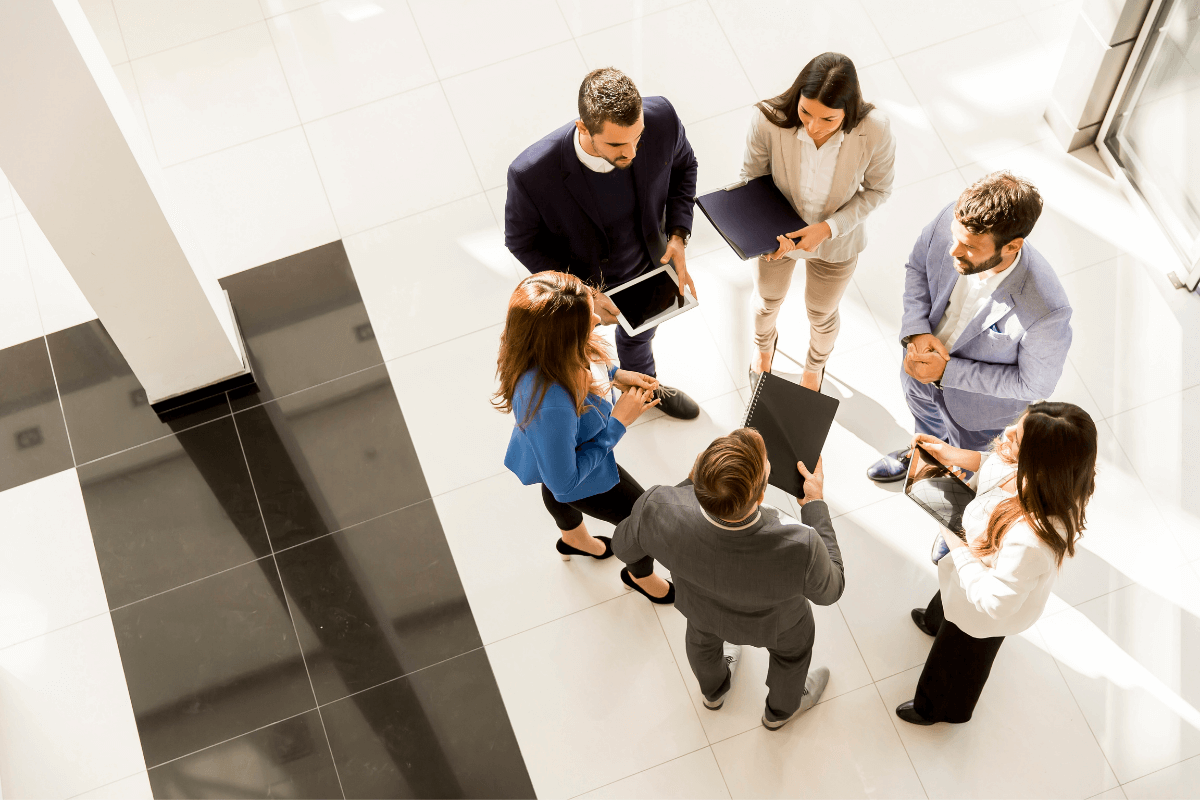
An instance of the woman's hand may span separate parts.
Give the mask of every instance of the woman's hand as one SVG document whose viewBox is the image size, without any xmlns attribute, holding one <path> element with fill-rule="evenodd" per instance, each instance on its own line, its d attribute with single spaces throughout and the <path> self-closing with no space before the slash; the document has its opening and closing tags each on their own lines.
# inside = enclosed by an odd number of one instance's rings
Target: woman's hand
<svg viewBox="0 0 1200 800">
<path fill-rule="evenodd" d="M 945 531 L 943 534 L 943 539 L 950 551 L 967 547 L 966 543 L 956 534 L 950 531 Z"/>
<path fill-rule="evenodd" d="M 654 397 L 654 391 L 636 387 L 631 387 L 621 395 L 614 406 L 612 412 L 612 416 L 628 428 L 635 421 L 647 410 L 658 405 L 660 401 Z"/>
<path fill-rule="evenodd" d="M 931 435 L 925 434 L 917 434 L 913 440 L 913 445 L 919 445 L 946 467 L 959 467 L 965 470 L 973 472 L 978 471 L 982 459 L 980 453 L 953 447 Z"/>
<path fill-rule="evenodd" d="M 618 369 L 615 373 L 612 382 L 614 387 L 620 391 L 625 392 L 632 388 L 640 388 L 652 391 L 658 389 L 658 383 L 656 379 L 641 373 Z"/>
<path fill-rule="evenodd" d="M 808 252 L 815 252 L 820 245 L 831 237 L 832 232 L 830 227 L 825 221 L 776 237 L 780 245 L 776 252 L 764 257 L 769 261 L 777 260 L 785 256 L 789 252 L 798 249 Z"/>
</svg>

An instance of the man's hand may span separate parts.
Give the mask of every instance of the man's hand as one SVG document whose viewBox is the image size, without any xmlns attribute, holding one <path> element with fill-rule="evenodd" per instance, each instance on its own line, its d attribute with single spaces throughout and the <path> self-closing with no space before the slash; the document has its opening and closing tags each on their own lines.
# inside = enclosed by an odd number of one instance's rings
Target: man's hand
<svg viewBox="0 0 1200 800">
<path fill-rule="evenodd" d="M 927 333 L 916 335 L 909 340 L 904 361 L 905 373 L 924 384 L 935 382 L 942 377 L 950 357 L 946 348 L 937 337 Z"/>
<path fill-rule="evenodd" d="M 596 290 L 593 295 L 594 307 L 597 314 L 600 317 L 602 325 L 611 325 L 617 323 L 618 310 L 613 301 L 602 292 Z"/>
<path fill-rule="evenodd" d="M 660 261 L 664 265 L 671 262 L 679 279 L 679 293 L 683 295 L 685 287 L 689 289 L 693 298 L 698 299 L 694 283 L 686 267 L 685 246 L 683 238 L 677 235 L 671 235 L 664 255 Z"/>
<path fill-rule="evenodd" d="M 815 500 L 823 500 L 823 458 L 819 456 L 815 471 L 810 473 L 802 462 L 797 461 L 797 467 L 804 480 L 804 496 L 797 499 L 797 503 L 802 507 L 808 502 Z"/>
<path fill-rule="evenodd" d="M 656 379 L 641 373 L 619 369 L 614 373 L 613 386 L 622 392 L 626 392 L 632 388 L 639 388 L 653 391 L 658 388 L 658 383 Z"/>
</svg>

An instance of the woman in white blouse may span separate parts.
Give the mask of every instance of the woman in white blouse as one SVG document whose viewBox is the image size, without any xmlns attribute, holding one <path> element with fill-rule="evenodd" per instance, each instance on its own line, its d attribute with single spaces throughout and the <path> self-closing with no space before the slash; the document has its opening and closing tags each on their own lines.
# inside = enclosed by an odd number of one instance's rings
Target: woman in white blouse
<svg viewBox="0 0 1200 800">
<path fill-rule="evenodd" d="M 770 371 L 778 339 L 776 320 L 791 283 L 796 258 L 806 260 L 805 302 L 810 323 L 810 337 L 801 384 L 819 391 L 826 361 L 834 346 L 840 325 L 838 306 L 867 241 L 863 220 L 890 195 L 894 177 L 895 141 L 886 115 L 863 101 L 855 68 L 848 56 L 827 52 L 809 61 L 787 92 L 757 105 L 748 136 L 742 175 L 744 181 L 768 174 L 807 226 L 797 231 L 779 232 L 779 250 L 758 259 L 755 270 L 755 354 L 750 367 L 750 381 L 756 385 L 760 373 Z"/>
<path fill-rule="evenodd" d="M 947 533 L 948 555 L 939 561 L 939 591 L 925 609 L 914 609 L 911 616 L 919 629 L 935 638 L 912 700 L 897 706 L 896 715 L 910 723 L 924 725 L 940 722 L 966 723 L 971 717 L 1004 637 L 1021 633 L 1033 625 L 1042 614 L 1064 559 L 1072 556 L 1086 523 L 1086 507 L 1093 493 L 1097 450 L 1097 428 L 1086 411 L 1070 403 L 1041 402 L 1030 405 L 1024 414 L 997 439 L 990 454 L 954 448 L 930 436 L 918 435 L 915 440 L 943 463 L 978 473 L 977 496 L 964 511 L 965 542 Z"/>
</svg>

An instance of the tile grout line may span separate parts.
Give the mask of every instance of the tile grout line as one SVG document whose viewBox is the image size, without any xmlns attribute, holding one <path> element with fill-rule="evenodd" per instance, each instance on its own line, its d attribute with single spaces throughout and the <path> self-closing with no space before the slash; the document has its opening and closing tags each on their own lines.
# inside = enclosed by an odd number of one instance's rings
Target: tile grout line
<svg viewBox="0 0 1200 800">
<path fill-rule="evenodd" d="M 711 749 L 709 745 L 679 755 L 657 764 L 655 764 L 611 781 L 605 784 L 588 789 L 575 795 L 570 796 L 569 800 L 575 800 L 590 793 L 613 785 L 620 782 L 673 762 L 702 751 L 706 749 Z"/>
<path fill-rule="evenodd" d="M 901 745 L 908 759 L 914 775 L 917 779 L 927 799 L 930 797 L 928 789 L 926 788 L 917 768 L 900 732 L 898 724 L 898 718 L 894 711 L 888 708 L 886 701 L 884 701 L 882 694 L 877 682 L 873 682 L 872 685 L 884 711 L 893 726 L 893 731 Z"/>
<path fill-rule="evenodd" d="M 241 452 L 243 456 L 243 462 L 256 503 L 270 551 L 269 556 L 275 568 L 286 611 L 292 624 L 298 651 L 309 683 L 314 703 L 330 755 L 335 774 L 344 800 L 346 795 L 323 716 L 304 650 L 295 617 L 279 565 L 275 556 L 275 547 L 270 535 L 270 530 L 265 518 L 242 438 L 235 419 L 231 417 Z M 228 403 L 228 392 L 226 398 Z"/>
<path fill-rule="evenodd" d="M 303 711 L 266 724 L 195 750 L 153 765 L 147 765 L 146 772 L 150 771 L 175 762 L 196 754 L 207 751 L 219 746 L 287 721 L 298 718 L 316 709 L 308 709 Z"/>
</svg>

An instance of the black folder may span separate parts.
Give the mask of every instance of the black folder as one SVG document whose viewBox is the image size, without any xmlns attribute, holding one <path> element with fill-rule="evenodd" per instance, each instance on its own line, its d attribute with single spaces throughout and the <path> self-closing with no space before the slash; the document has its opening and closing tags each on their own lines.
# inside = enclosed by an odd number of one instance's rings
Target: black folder
<svg viewBox="0 0 1200 800">
<path fill-rule="evenodd" d="M 696 198 L 697 204 L 716 229 L 743 261 L 773 252 L 779 248 L 777 236 L 799 230 L 807 226 L 776 186 L 771 176 L 766 174 L 743 184 L 719 190 Z"/>
<path fill-rule="evenodd" d="M 771 468 L 769 483 L 795 497 L 803 497 L 803 480 L 795 464 L 800 460 L 811 473 L 815 469 L 840 401 L 796 384 L 770 373 L 763 373 L 747 409 L 744 425 L 756 429 L 764 439 Z"/>
</svg>

